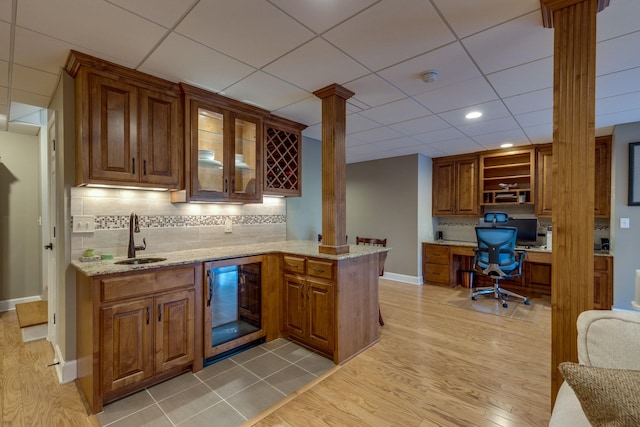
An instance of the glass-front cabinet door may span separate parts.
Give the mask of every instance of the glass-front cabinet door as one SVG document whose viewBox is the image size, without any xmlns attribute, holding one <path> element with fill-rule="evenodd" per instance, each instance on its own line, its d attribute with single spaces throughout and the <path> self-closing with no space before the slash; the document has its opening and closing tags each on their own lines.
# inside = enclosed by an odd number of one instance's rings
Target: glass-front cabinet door
<svg viewBox="0 0 640 427">
<path fill-rule="evenodd" d="M 190 184 L 189 199 L 195 201 L 219 201 L 262 202 L 262 197 L 262 165 L 261 161 L 262 147 L 262 121 L 259 117 L 219 107 L 193 98 L 190 102 L 190 172 Z"/>
</svg>

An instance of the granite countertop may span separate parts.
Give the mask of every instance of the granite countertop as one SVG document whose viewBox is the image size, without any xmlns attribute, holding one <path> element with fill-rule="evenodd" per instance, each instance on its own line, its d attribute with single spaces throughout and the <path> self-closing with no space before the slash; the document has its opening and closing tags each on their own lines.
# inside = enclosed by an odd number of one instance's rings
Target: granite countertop
<svg viewBox="0 0 640 427">
<path fill-rule="evenodd" d="M 309 256 L 334 260 L 354 258 L 373 253 L 386 252 L 392 248 L 358 245 L 349 245 L 349 253 L 337 255 L 320 253 L 318 249 L 318 242 L 310 241 L 282 241 L 278 242 L 259 243 L 243 245 L 218 247 L 150 254 L 146 256 L 141 256 L 137 258 L 166 258 L 166 260 L 147 264 L 127 265 L 116 264 L 116 262 L 127 258 L 122 257 L 109 260 L 101 260 L 85 262 L 74 260 L 70 263 L 86 276 L 96 276 L 129 272 L 170 266 L 185 265 L 189 264 L 273 253 L 281 253 L 304 256 Z"/>
<path fill-rule="evenodd" d="M 445 240 L 437 240 L 433 241 L 427 241 L 424 243 L 444 245 L 449 246 L 457 246 L 474 247 L 478 246 L 476 242 L 463 241 Z M 516 249 L 521 249 L 525 250 L 529 252 L 534 252 L 551 253 L 551 250 L 547 249 L 546 246 L 517 246 Z M 609 250 L 594 250 L 594 255 L 599 256 L 612 256 Z"/>
</svg>

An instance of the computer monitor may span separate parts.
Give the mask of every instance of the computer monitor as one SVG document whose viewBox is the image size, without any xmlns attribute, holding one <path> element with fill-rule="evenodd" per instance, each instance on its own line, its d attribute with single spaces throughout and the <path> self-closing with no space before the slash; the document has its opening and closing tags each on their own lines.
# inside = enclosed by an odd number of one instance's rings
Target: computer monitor
<svg viewBox="0 0 640 427">
<path fill-rule="evenodd" d="M 513 226 L 518 228 L 517 239 L 517 243 L 523 245 L 535 245 L 537 241 L 537 227 L 538 223 L 537 218 L 512 218 L 510 217 L 505 225 L 508 226 Z"/>
</svg>

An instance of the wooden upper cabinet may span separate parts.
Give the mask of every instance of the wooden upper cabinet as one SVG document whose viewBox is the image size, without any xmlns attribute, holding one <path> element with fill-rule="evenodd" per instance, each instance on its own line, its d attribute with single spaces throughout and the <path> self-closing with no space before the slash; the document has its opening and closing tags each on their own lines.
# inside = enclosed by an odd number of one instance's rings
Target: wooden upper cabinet
<svg viewBox="0 0 640 427">
<path fill-rule="evenodd" d="M 491 152 L 480 155 L 480 182 L 482 205 L 492 207 L 519 204 L 534 204 L 535 188 L 535 149 L 515 149 L 517 150 Z"/>
<path fill-rule="evenodd" d="M 268 113 L 258 108 L 182 83 L 181 84 L 184 95 L 185 129 L 185 190 L 171 193 L 171 202 L 208 201 L 234 201 L 246 203 L 262 201 L 263 187 L 262 169 L 263 163 L 263 118 Z"/>
<path fill-rule="evenodd" d="M 178 189 L 183 185 L 182 128 L 182 113 L 179 88 L 176 84 L 71 50 L 66 69 L 75 79 L 76 97 L 76 185 L 96 184 L 117 186 L 119 185 L 173 189 Z"/>
<path fill-rule="evenodd" d="M 432 192 L 432 215 L 437 216 L 475 216 L 479 215 L 478 194 L 478 156 L 453 156 L 433 159 Z"/>
<path fill-rule="evenodd" d="M 302 188 L 302 160 L 301 156 L 302 148 L 302 130 L 307 126 L 271 115 L 265 119 L 264 130 L 265 143 L 264 148 L 264 195 L 293 196 L 300 196 Z"/>
<path fill-rule="evenodd" d="M 595 146 L 595 183 L 594 216 L 597 218 L 610 218 L 611 192 L 611 136 L 596 137 Z M 546 144 L 537 148 L 537 169 L 536 173 L 537 181 L 536 208 L 536 216 L 552 216 L 552 208 L 551 204 L 553 188 L 552 185 L 552 144 Z"/>
</svg>

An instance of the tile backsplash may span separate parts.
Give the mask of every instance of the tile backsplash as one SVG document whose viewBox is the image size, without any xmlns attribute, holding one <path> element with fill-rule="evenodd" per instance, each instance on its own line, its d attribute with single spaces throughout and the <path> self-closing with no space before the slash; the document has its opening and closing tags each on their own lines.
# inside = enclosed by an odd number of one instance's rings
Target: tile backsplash
<svg viewBox="0 0 640 427">
<path fill-rule="evenodd" d="M 147 248 L 141 255 L 182 250 L 286 240 L 286 198 L 265 198 L 262 204 L 171 204 L 169 193 L 139 190 L 104 189 L 80 187 L 73 187 L 71 191 L 71 215 L 95 215 L 95 231 L 91 233 L 73 233 L 71 243 L 72 247 L 71 254 L 73 258 L 80 257 L 87 248 L 95 249 L 96 254 L 110 253 L 117 257 L 126 256 L 129 237 L 129 219 L 132 212 L 139 216 L 140 233 L 135 233 L 136 244 L 142 244 L 142 239 L 146 238 Z M 232 220 L 232 233 L 225 233 L 224 225 L 227 219 Z"/>
</svg>

